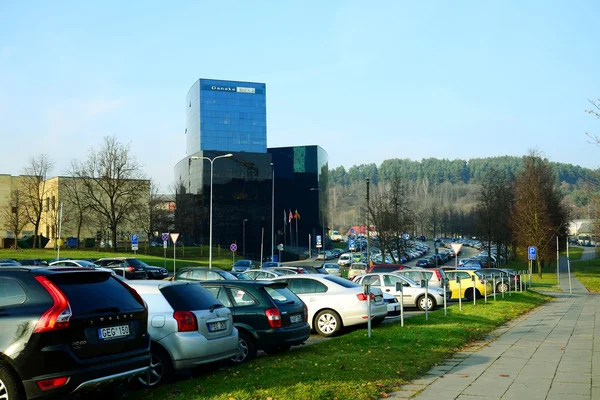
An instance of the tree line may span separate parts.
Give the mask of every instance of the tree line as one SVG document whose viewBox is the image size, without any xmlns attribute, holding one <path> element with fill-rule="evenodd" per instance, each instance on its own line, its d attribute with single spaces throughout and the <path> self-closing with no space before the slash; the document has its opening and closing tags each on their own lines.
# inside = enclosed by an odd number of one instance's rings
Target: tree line
<svg viewBox="0 0 600 400">
<path fill-rule="evenodd" d="M 487 177 L 489 171 L 497 171 L 513 178 L 525 169 L 525 162 L 522 157 L 508 156 L 497 156 L 499 157 L 476 158 L 468 160 L 454 160 L 431 158 L 427 158 L 417 161 L 406 159 L 390 159 L 383 161 L 379 167 L 375 163 L 355 165 L 346 170 L 344 166 L 340 166 L 329 171 L 330 184 L 347 186 L 357 182 L 362 182 L 368 177 L 373 184 L 392 180 L 397 177 L 406 181 L 418 181 L 426 179 L 433 184 L 439 184 L 443 182 L 449 182 L 455 184 L 477 182 Z M 565 182 L 572 185 L 588 181 L 597 181 L 596 171 L 567 163 L 550 162 L 550 167 L 555 173 L 556 182 Z"/>
</svg>

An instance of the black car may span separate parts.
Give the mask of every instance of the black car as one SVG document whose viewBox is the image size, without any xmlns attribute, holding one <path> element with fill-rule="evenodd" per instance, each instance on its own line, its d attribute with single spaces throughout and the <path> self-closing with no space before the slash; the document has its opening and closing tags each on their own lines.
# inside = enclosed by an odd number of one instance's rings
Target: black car
<svg viewBox="0 0 600 400">
<path fill-rule="evenodd" d="M 21 266 L 21 264 L 15 260 L 13 259 L 0 259 L 0 266 Z"/>
<path fill-rule="evenodd" d="M 159 280 L 164 279 L 168 277 L 168 271 L 166 268 L 155 266 L 151 266 L 142 261 L 138 260 L 134 258 L 135 259 L 130 259 L 130 265 L 134 265 L 137 263 L 143 266 L 146 272 L 146 278 L 148 279 Z"/>
<path fill-rule="evenodd" d="M 48 262 L 44 261 L 40 259 L 22 259 L 18 262 L 22 265 L 25 266 L 48 266 Z"/>
<path fill-rule="evenodd" d="M 234 280 L 236 281 L 207 281 L 200 284 L 232 311 L 234 324 L 238 330 L 241 352 L 231 360 L 238 363 L 254 358 L 258 349 L 269 353 L 274 353 L 287 350 L 292 346 L 304 343 L 310 335 L 310 327 L 307 321 L 307 309 L 301 299 L 288 289 L 287 282 Z"/>
<path fill-rule="evenodd" d="M 51 398 L 61 398 L 76 393 L 86 398 L 99 394 L 98 389 L 113 390 L 147 373 L 150 361 L 150 340 L 147 330 L 148 311 L 141 297 L 131 288 L 108 272 L 78 268 L 3 267 L 0 271 L 0 386 L 0 397 L 15 400 Z"/>
<path fill-rule="evenodd" d="M 416 267 L 420 267 L 425 268 L 429 267 L 430 265 L 429 261 L 426 259 L 418 259 L 416 262 Z"/>
<path fill-rule="evenodd" d="M 117 258 L 104 258 L 96 260 L 94 263 L 101 267 L 108 268 L 114 270 L 117 275 L 124 277 L 127 279 L 147 279 L 147 271 L 137 258 L 115 257 Z"/>
</svg>

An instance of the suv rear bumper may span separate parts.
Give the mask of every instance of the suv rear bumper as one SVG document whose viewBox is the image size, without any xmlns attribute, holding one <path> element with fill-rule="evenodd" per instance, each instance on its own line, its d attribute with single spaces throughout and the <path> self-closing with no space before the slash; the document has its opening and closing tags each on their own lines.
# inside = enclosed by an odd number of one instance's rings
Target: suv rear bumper
<svg viewBox="0 0 600 400">
<path fill-rule="evenodd" d="M 23 381 L 23 385 L 28 399 L 39 399 L 47 397 L 60 397 L 75 393 L 81 393 L 89 391 L 94 391 L 105 388 L 114 387 L 128 382 L 133 379 L 140 377 L 148 371 L 150 363 L 150 354 L 145 355 L 107 364 L 103 364 L 79 369 L 35 377 L 31 379 Z M 61 377 L 69 377 L 66 384 L 56 388 L 43 391 L 39 389 L 37 382 L 43 380 Z"/>
<path fill-rule="evenodd" d="M 289 326 L 285 328 L 262 331 L 257 331 L 254 333 L 258 336 L 257 345 L 258 349 L 268 350 L 270 348 L 276 348 L 280 346 L 290 346 L 299 345 L 305 342 L 310 337 L 310 327 L 308 323 L 304 323 L 294 327 Z"/>
</svg>

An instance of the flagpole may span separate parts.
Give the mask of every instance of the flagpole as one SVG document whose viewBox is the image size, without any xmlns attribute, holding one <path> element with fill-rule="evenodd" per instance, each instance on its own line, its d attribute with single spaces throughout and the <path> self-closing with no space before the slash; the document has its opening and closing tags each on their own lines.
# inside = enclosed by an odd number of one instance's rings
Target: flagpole
<svg viewBox="0 0 600 400">
<path fill-rule="evenodd" d="M 298 223 L 297 212 L 295 216 L 296 222 L 296 244 L 297 248 L 299 246 L 298 239 L 299 239 L 298 236 Z"/>
<path fill-rule="evenodd" d="M 285 209 L 284 212 L 284 233 L 283 238 L 284 236 L 284 242 L 286 246 L 287 244 L 286 230 L 287 222 L 287 217 Z"/>
</svg>

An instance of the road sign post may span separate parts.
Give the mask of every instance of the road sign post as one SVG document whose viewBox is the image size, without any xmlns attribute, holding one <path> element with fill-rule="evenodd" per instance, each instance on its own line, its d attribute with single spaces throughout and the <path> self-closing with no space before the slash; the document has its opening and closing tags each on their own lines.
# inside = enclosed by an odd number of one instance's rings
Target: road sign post
<svg viewBox="0 0 600 400">
<path fill-rule="evenodd" d="M 174 251 L 173 256 L 173 262 L 174 260 L 173 269 L 173 280 L 175 280 L 176 274 L 176 244 L 179 237 L 179 233 L 170 233 L 170 237 L 173 244 Z"/>
<path fill-rule="evenodd" d="M 139 238 L 137 234 L 132 234 L 131 237 L 131 246 L 133 253 L 134 251 L 134 257 L 136 254 L 137 249 L 138 251 Z"/>
<path fill-rule="evenodd" d="M 230 251 L 232 252 L 233 258 L 233 263 L 235 263 L 235 253 L 237 250 L 237 245 L 236 243 L 232 243 L 230 246 Z"/>
<path fill-rule="evenodd" d="M 484 279 L 484 303 L 487 303 L 487 287 L 488 279 L 486 276 Z"/>
<path fill-rule="evenodd" d="M 458 295 L 459 299 L 459 310 L 462 311 L 462 298 L 463 294 L 462 291 L 461 280 L 460 276 L 457 275 L 456 277 L 456 281 L 459 287 Z"/>
<path fill-rule="evenodd" d="M 370 284 L 364 284 L 363 287 L 363 292 L 367 297 L 367 311 L 368 315 L 367 317 L 368 337 L 371 338 L 371 331 L 372 327 L 371 320 L 371 300 L 370 302 L 371 295 Z"/>
<path fill-rule="evenodd" d="M 476 289 L 476 285 L 475 283 L 476 275 L 472 275 L 471 277 L 473 289 L 472 294 L 473 292 L 473 305 L 476 306 L 476 296 L 477 298 Z"/>
<path fill-rule="evenodd" d="M 504 278 L 504 273 L 501 272 L 501 295 L 503 299 L 505 294 L 505 293 Z"/>
<path fill-rule="evenodd" d="M 493 286 L 493 298 L 495 302 L 496 300 L 496 277 L 495 273 L 492 274 Z"/>
<path fill-rule="evenodd" d="M 163 241 L 164 257 L 164 267 L 166 270 L 166 253 L 168 245 L 169 234 L 167 233 L 162 233 L 161 237 Z"/>
<path fill-rule="evenodd" d="M 278 260 L 281 264 L 282 260 L 282 252 L 284 248 L 284 245 L 280 243 L 277 247 L 279 252 L 279 260 Z M 310 244 L 310 241 L 309 242 Z"/>
</svg>

